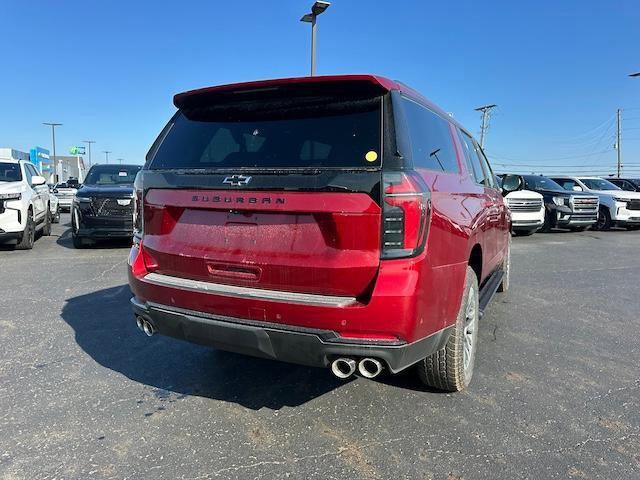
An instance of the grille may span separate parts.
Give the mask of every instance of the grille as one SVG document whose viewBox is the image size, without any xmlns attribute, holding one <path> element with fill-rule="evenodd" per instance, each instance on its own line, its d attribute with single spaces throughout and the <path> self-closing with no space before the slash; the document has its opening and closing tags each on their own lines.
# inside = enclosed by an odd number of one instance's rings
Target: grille
<svg viewBox="0 0 640 480">
<path fill-rule="evenodd" d="M 640 200 L 633 200 L 628 203 L 627 204 L 627 210 L 640 210 Z"/>
<path fill-rule="evenodd" d="M 96 216 L 133 216 L 133 202 L 131 198 L 120 199 L 114 198 L 92 198 L 92 207 L 93 211 Z M 120 205 L 117 200 L 130 202 L 126 205 Z"/>
<path fill-rule="evenodd" d="M 543 205 L 542 199 L 509 199 L 508 197 L 507 202 L 509 209 L 513 212 L 536 212 L 540 211 Z"/>
<path fill-rule="evenodd" d="M 584 197 L 572 196 L 571 199 L 573 206 L 574 212 L 579 213 L 590 213 L 598 211 L 599 201 L 598 197 Z"/>
</svg>

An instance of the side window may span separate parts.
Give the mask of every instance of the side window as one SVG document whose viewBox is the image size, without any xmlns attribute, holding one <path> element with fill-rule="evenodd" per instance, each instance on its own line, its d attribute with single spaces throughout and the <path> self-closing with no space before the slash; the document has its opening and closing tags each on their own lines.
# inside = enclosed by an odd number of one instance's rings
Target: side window
<svg viewBox="0 0 640 480">
<path fill-rule="evenodd" d="M 485 172 L 485 177 L 486 181 L 485 185 L 492 188 L 496 188 L 495 177 L 488 161 L 481 147 L 474 141 L 474 144 L 476 153 L 480 159 L 480 161 Z"/>
<path fill-rule="evenodd" d="M 32 185 L 32 180 L 33 174 L 31 170 L 29 168 L 30 165 L 26 164 L 23 164 L 24 171 L 27 182 L 30 185 Z"/>
<path fill-rule="evenodd" d="M 470 173 L 477 183 L 483 185 L 488 185 L 485 171 L 482 166 L 480 159 L 476 152 L 474 143 L 472 138 L 464 132 L 459 131 L 462 142 L 463 148 L 468 169 Z"/>
<path fill-rule="evenodd" d="M 410 134 L 411 140 L 413 162 L 415 167 L 447 172 L 459 172 L 455 150 L 450 131 L 449 122 L 433 112 L 413 101 L 403 97 L 403 103 Z"/>
</svg>

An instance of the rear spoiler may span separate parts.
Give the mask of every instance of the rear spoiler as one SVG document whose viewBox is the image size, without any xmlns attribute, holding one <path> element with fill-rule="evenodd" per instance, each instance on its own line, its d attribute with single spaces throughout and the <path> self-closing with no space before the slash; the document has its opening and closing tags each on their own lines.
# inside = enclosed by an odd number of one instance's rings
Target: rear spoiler
<svg viewBox="0 0 640 480">
<path fill-rule="evenodd" d="M 325 76 L 305 77 L 265 80 L 216 86 L 183 92 L 174 96 L 174 105 L 180 109 L 191 108 L 216 103 L 249 100 L 255 97 L 263 98 L 302 95 L 330 94 L 343 95 L 350 99 L 354 93 L 361 97 L 372 97 L 382 95 L 392 90 L 400 90 L 399 84 L 386 78 L 374 75 L 341 75 L 339 76 Z"/>
</svg>

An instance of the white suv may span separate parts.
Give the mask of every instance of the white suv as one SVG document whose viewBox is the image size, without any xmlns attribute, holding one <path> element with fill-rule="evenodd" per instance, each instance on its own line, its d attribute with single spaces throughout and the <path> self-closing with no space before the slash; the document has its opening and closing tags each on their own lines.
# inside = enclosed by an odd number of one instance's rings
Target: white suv
<svg viewBox="0 0 640 480">
<path fill-rule="evenodd" d="M 49 190 L 46 184 L 46 180 L 38 173 L 34 165 L 26 161 L 0 159 L 0 243 L 13 240 L 17 241 L 16 249 L 31 249 L 34 243 L 36 231 L 40 230 L 43 235 L 51 235 L 51 220 Z"/>
<path fill-rule="evenodd" d="M 630 230 L 640 229 L 640 192 L 624 191 L 607 180 L 596 177 L 581 177 L 557 176 L 551 178 L 562 186 L 565 190 L 583 191 L 598 195 L 600 204 L 598 221 L 595 227 L 599 230 L 608 230 L 613 226 L 625 227 Z"/>
<path fill-rule="evenodd" d="M 536 192 L 525 190 L 511 192 L 505 196 L 505 200 L 511 212 L 512 222 L 512 230 L 515 235 L 530 235 L 534 233 L 543 226 L 545 218 L 545 207 L 542 195 Z"/>
</svg>

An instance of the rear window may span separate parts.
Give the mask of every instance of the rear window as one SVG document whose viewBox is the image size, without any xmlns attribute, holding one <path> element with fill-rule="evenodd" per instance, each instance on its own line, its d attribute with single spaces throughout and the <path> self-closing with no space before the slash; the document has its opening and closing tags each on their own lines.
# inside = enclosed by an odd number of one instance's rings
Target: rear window
<svg viewBox="0 0 640 480">
<path fill-rule="evenodd" d="M 173 119 L 164 139 L 151 160 L 149 168 L 155 169 L 302 168 L 367 168 L 381 166 L 381 97 L 376 98 L 351 101 L 338 101 L 332 98 L 320 99 L 298 103 L 294 100 L 228 104 L 183 110 Z"/>
</svg>

